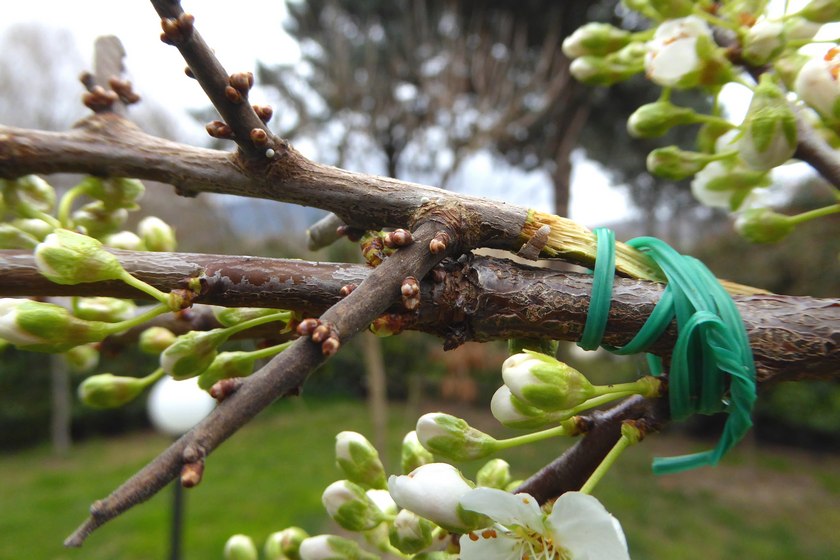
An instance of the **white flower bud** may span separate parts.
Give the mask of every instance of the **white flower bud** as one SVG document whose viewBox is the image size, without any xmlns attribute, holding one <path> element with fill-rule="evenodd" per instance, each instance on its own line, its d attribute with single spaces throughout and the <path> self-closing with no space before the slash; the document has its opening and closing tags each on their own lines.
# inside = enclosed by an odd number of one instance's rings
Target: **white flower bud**
<svg viewBox="0 0 840 560">
<path fill-rule="evenodd" d="M 263 551 L 266 560 L 300 560 L 300 551 L 301 543 L 309 537 L 306 531 L 298 527 L 289 527 L 281 531 L 273 533 L 266 540 Z"/>
<path fill-rule="evenodd" d="M 742 134 L 737 144 L 741 158 L 749 167 L 762 171 L 767 171 L 788 161 L 793 155 L 797 147 L 796 118 L 784 94 L 773 81 L 771 74 L 763 74 L 755 90 L 751 103 L 741 127 Z"/>
<path fill-rule="evenodd" d="M 530 406 L 514 396 L 506 385 L 502 385 L 494 394 L 491 400 L 491 413 L 499 422 L 508 427 L 520 429 L 530 429 L 542 427 L 551 422 L 550 415 L 543 410 Z"/>
<path fill-rule="evenodd" d="M 326 488 L 322 495 L 322 502 L 329 515 L 342 527 L 351 531 L 358 532 L 371 530 L 387 518 L 385 514 L 367 494 L 361 486 L 347 480 L 341 480 L 333 483 Z"/>
<path fill-rule="evenodd" d="M 433 527 L 431 522 L 406 509 L 402 509 L 397 515 L 389 531 L 389 542 L 396 548 L 405 554 L 415 554 L 423 550 L 431 545 L 433 541 L 432 531 Z"/>
<path fill-rule="evenodd" d="M 11 225 L 25 232 L 35 238 L 39 241 L 43 241 L 47 236 L 55 230 L 54 226 L 41 219 L 34 218 L 34 219 L 21 218 L 21 219 L 12 220 Z"/>
<path fill-rule="evenodd" d="M 589 381 L 578 371 L 550 356 L 532 352 L 527 352 L 509 357 L 502 365 L 502 374 L 505 384 L 509 387 L 512 394 L 526 403 L 547 411 L 566 410 L 577 406 L 594 396 L 595 390 Z"/>
<path fill-rule="evenodd" d="M 500 489 L 504 489 L 511 483 L 510 466 L 506 461 L 497 458 L 489 461 L 479 470 L 476 476 L 476 484 L 480 487 L 488 487 Z"/>
<path fill-rule="evenodd" d="M 784 34 L 785 26 L 780 22 L 763 20 L 758 22 L 749 29 L 743 41 L 742 55 L 748 63 L 759 66 L 766 64 L 779 54 L 784 48 L 786 39 Z"/>
<path fill-rule="evenodd" d="M 458 500 L 473 487 L 454 466 L 443 463 L 429 463 L 418 468 L 407 475 L 391 476 L 388 481 L 388 487 L 392 497 L 399 506 L 409 510 L 437 524 L 450 532 L 462 533 L 481 526 L 484 520 L 473 516 L 461 508 Z"/>
<path fill-rule="evenodd" d="M 142 352 L 150 354 L 159 354 L 176 341 L 176 335 L 164 327 L 156 326 L 145 329 L 139 336 L 138 346 Z"/>
<path fill-rule="evenodd" d="M 10 223 L 0 223 L 0 249 L 34 249 L 39 242 L 38 238 Z"/>
<path fill-rule="evenodd" d="M 247 377 L 253 373 L 255 366 L 255 359 L 250 352 L 239 351 L 221 352 L 215 357 L 210 365 L 199 375 L 198 382 L 199 387 L 205 390 L 209 390 L 215 383 L 223 379 L 229 379 L 239 377 Z"/>
<path fill-rule="evenodd" d="M 301 560 L 379 560 L 378 556 L 370 553 L 362 549 L 359 544 L 352 540 L 332 535 L 318 535 L 318 536 L 307 538 L 301 543 L 299 551 Z"/>
<path fill-rule="evenodd" d="M 23 217 L 34 217 L 33 212 L 41 212 L 48 213 L 53 210 L 56 198 L 54 188 L 41 178 L 35 175 L 30 175 L 3 182 L 3 199 L 8 209 Z"/>
<path fill-rule="evenodd" d="M 767 208 L 753 208 L 740 213 L 735 222 L 735 229 L 741 236 L 753 243 L 773 243 L 779 241 L 791 233 L 796 226 L 790 217 L 775 212 Z"/>
<path fill-rule="evenodd" d="M 408 432 L 403 440 L 401 450 L 401 469 L 404 474 L 408 474 L 423 465 L 435 462 L 432 454 L 421 445 L 415 431 Z"/>
<path fill-rule="evenodd" d="M 257 560 L 258 556 L 257 550 L 252 540 L 248 535 L 238 534 L 230 537 L 227 541 L 224 548 L 224 556 L 225 560 Z"/>
<path fill-rule="evenodd" d="M 386 478 L 383 465 L 375 448 L 365 437 L 358 433 L 350 431 L 344 431 L 337 434 L 335 447 L 336 461 L 338 466 L 348 479 L 366 488 L 373 488 L 382 489 L 386 488 Z"/>
<path fill-rule="evenodd" d="M 136 308 L 133 302 L 129 300 L 107 297 L 87 297 L 77 299 L 74 304 L 74 312 L 77 317 L 84 320 L 94 321 L 115 322 L 124 321 L 134 316 Z"/>
<path fill-rule="evenodd" d="M 79 399 L 88 406 L 95 408 L 115 408 L 126 404 L 134 399 L 146 388 L 147 384 L 143 379 L 123 376 L 117 376 L 107 373 L 87 377 L 79 386 L 77 391 Z"/>
<path fill-rule="evenodd" d="M 61 306 L 24 299 L 0 298 L 0 338 L 28 350 L 50 352 L 63 352 L 77 345 L 101 340 L 108 334 L 105 323 L 83 321 L 73 316 Z"/>
<path fill-rule="evenodd" d="M 483 458 L 497 450 L 498 444 L 494 438 L 472 427 L 464 420 L 448 414 L 438 412 L 425 414 L 419 418 L 416 427 L 416 433 L 419 441 L 426 449 L 433 453 L 454 461 L 465 461 Z"/>
<path fill-rule="evenodd" d="M 622 48 L 631 41 L 631 33 L 608 24 L 597 22 L 592 22 L 584 25 L 576 30 L 563 41 L 562 48 L 564 54 L 570 58 L 576 58 L 586 55 L 604 56 Z"/>
<path fill-rule="evenodd" d="M 101 243 L 93 238 L 63 229 L 58 229 L 46 238 L 35 250 L 35 261 L 40 273 L 53 282 L 60 284 L 74 284 L 119 279 L 124 275 L 124 270 L 114 255 L 105 250 Z"/>
<path fill-rule="evenodd" d="M 708 207 L 717 207 L 732 210 L 740 208 L 749 193 L 755 188 L 764 187 L 770 184 L 769 173 L 749 169 L 742 165 L 736 165 L 731 162 L 713 161 L 702 170 L 696 174 L 691 184 L 692 193 L 697 200 Z"/>
<path fill-rule="evenodd" d="M 798 14 L 798 15 L 812 22 L 825 23 L 830 23 L 840 19 L 840 4 L 835 0 L 811 0 Z"/>
<path fill-rule="evenodd" d="M 824 57 L 814 57 L 804 64 L 795 81 L 794 88 L 799 97 L 818 112 L 823 117 L 832 122 L 840 120 L 840 47 L 835 46 L 827 51 Z"/>
<path fill-rule="evenodd" d="M 627 130 L 630 135 L 641 138 L 649 138 L 662 136 L 675 126 L 695 123 L 700 120 L 698 114 L 691 108 L 677 106 L 667 101 L 658 101 L 640 106 L 628 119 Z"/>
<path fill-rule="evenodd" d="M 120 232 L 108 235 L 103 238 L 103 244 L 109 247 L 125 250 L 139 251 L 144 249 L 143 241 L 135 233 L 128 231 L 120 231 Z"/>
<path fill-rule="evenodd" d="M 71 371 L 75 373 L 86 373 L 91 371 L 98 365 L 100 353 L 93 345 L 87 344 L 74 347 L 65 352 L 64 356 Z"/>
<path fill-rule="evenodd" d="M 175 234 L 173 228 L 159 218 L 150 216 L 140 221 L 138 225 L 138 233 L 148 251 L 161 252 L 171 252 L 175 250 L 176 246 Z"/>
<path fill-rule="evenodd" d="M 86 204 L 72 214 L 71 219 L 76 228 L 82 230 L 87 234 L 96 238 L 101 238 L 111 233 L 118 231 L 125 223 L 128 217 L 128 211 L 124 208 L 107 208 L 102 201 L 97 201 Z"/>
</svg>

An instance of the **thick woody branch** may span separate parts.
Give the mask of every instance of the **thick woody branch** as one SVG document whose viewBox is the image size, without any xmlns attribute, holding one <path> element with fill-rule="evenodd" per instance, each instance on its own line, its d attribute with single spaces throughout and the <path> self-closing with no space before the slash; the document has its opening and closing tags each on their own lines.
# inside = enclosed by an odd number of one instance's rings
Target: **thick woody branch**
<svg viewBox="0 0 840 560">
<path fill-rule="evenodd" d="M 65 542 L 66 546 L 79 547 L 93 530 L 137 504 L 147 500 L 178 476 L 183 466 L 200 462 L 231 435 L 277 398 L 298 393 L 309 374 L 327 359 L 320 345 L 314 343 L 308 338 L 301 338 L 288 349 L 271 360 L 267 365 L 247 379 L 238 390 L 225 400 L 205 419 L 107 497 L 91 505 L 90 516 Z M 428 249 L 430 241 L 444 226 L 432 220 L 421 225 L 414 233 L 415 243 L 398 251 L 370 273 L 366 281 L 344 299 L 328 309 L 320 318 L 321 323 L 330 324 L 343 342 L 364 328 L 399 297 L 402 280 L 408 276 L 422 277 L 441 259 L 445 257 L 445 253 L 433 254 Z"/>
<path fill-rule="evenodd" d="M 818 134 L 803 117 L 802 111 L 797 111 L 796 117 L 798 144 L 794 157 L 807 163 L 817 171 L 822 177 L 836 188 L 840 190 L 840 152 L 832 148 L 823 137 Z"/>
<path fill-rule="evenodd" d="M 458 261 L 446 261 L 442 267 L 421 281 L 420 307 L 410 314 L 399 303 L 388 309 L 405 328 L 427 332 L 444 338 L 449 348 L 468 340 L 484 341 L 523 337 L 579 341 L 588 310 L 592 276 L 518 265 L 508 260 L 479 257 L 464 257 Z M 349 284 L 361 285 L 372 272 L 368 266 L 220 255 L 114 251 L 128 272 L 163 291 L 185 287 L 189 278 L 200 278 L 203 290 L 194 302 L 219 305 L 294 309 L 307 316 L 319 315 L 340 300 L 342 287 Z M 759 382 L 807 378 L 835 379 L 840 366 L 840 300 L 760 294 L 733 297 L 744 320 L 756 362 Z M 138 291 L 118 281 L 68 286 L 51 283 L 38 273 L 31 253 L 0 250 L 0 296 L 105 295 L 115 297 L 139 297 Z M 623 346 L 639 331 L 660 297 L 663 287 L 657 283 L 616 278 L 604 344 Z M 672 326 L 650 351 L 667 357 L 675 341 L 676 331 Z"/>
</svg>

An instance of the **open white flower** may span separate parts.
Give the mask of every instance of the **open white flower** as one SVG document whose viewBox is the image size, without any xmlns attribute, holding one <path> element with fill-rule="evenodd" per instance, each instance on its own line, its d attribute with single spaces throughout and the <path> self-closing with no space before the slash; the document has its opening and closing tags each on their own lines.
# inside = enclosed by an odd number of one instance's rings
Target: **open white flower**
<svg viewBox="0 0 840 560">
<path fill-rule="evenodd" d="M 840 121 L 840 46 L 834 46 L 826 51 L 825 56 L 812 58 L 802 67 L 795 81 L 794 88 L 801 99 L 820 113 L 824 117 L 832 121 Z"/>
<path fill-rule="evenodd" d="M 543 513 L 535 499 L 527 494 L 511 494 L 500 490 L 488 488 L 477 488 L 461 497 L 461 505 L 465 509 L 486 515 L 496 523 L 493 527 L 463 535 L 460 539 L 461 560 L 519 560 L 523 558 L 553 560 L 630 560 L 625 538 L 619 523 L 594 497 L 577 492 L 568 492 L 557 499 L 550 514 Z"/>
<path fill-rule="evenodd" d="M 650 80 L 664 87 L 693 87 L 699 80 L 699 75 L 704 63 L 698 51 L 698 43 L 702 38 L 711 39 L 711 29 L 703 20 L 694 16 L 665 21 L 659 25 L 652 40 L 648 44 L 648 51 L 645 61 L 646 72 Z"/>
</svg>

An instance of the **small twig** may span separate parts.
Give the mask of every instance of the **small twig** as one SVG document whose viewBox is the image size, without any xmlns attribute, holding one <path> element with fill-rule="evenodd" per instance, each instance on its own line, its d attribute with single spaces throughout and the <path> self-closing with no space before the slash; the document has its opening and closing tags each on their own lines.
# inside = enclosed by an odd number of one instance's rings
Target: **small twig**
<svg viewBox="0 0 840 560">
<path fill-rule="evenodd" d="M 327 357 L 319 344 L 315 344 L 308 338 L 301 338 L 288 349 L 275 357 L 264 367 L 247 379 L 237 391 L 228 397 L 205 419 L 103 500 L 96 501 L 91 507 L 91 515 L 65 542 L 66 547 L 80 547 L 88 535 L 101 525 L 154 495 L 180 474 L 184 465 L 202 460 L 231 435 L 277 398 L 298 393 L 309 373 L 322 364 Z M 404 278 L 411 275 L 422 277 L 446 255 L 429 253 L 426 245 L 443 226 L 440 222 L 428 221 L 419 226 L 413 235 L 419 242 L 398 251 L 386 260 L 355 290 L 328 310 L 320 319 L 320 323 L 332 325 L 341 340 L 345 341 L 364 328 L 399 297 L 401 284 Z"/>
<path fill-rule="evenodd" d="M 309 227 L 307 231 L 308 249 L 314 251 L 329 246 L 341 237 L 339 230 L 340 227 L 345 225 L 344 221 L 335 214 L 331 213 Z"/>
</svg>

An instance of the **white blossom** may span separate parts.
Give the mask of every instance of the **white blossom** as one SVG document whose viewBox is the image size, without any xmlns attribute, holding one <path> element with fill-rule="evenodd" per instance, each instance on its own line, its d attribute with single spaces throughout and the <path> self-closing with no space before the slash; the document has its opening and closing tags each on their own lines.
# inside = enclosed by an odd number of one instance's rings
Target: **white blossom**
<svg viewBox="0 0 840 560">
<path fill-rule="evenodd" d="M 688 87 L 696 84 L 685 82 L 693 80 L 692 76 L 698 73 L 703 65 L 703 61 L 698 53 L 698 43 L 701 37 L 711 40 L 711 31 L 708 25 L 701 19 L 694 16 L 665 21 L 659 25 L 652 40 L 648 44 L 648 52 L 645 59 L 645 66 L 648 77 L 654 82 L 662 86 L 669 87 L 677 86 Z"/>
<path fill-rule="evenodd" d="M 799 97 L 823 116 L 831 120 L 840 120 L 840 47 L 836 46 L 829 49 L 823 57 L 815 57 L 806 62 L 798 74 L 794 84 L 794 88 Z"/>
</svg>

